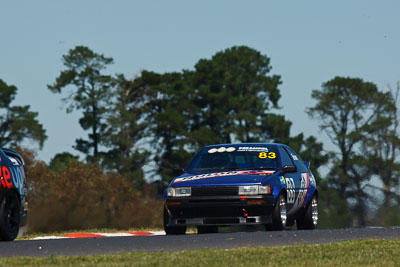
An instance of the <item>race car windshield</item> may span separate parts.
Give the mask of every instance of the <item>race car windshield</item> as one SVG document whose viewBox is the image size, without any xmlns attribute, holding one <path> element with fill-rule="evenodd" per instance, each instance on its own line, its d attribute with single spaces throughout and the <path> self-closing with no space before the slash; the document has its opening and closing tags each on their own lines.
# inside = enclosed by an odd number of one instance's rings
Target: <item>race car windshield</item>
<svg viewBox="0 0 400 267">
<path fill-rule="evenodd" d="M 226 170 L 275 170 L 278 166 L 278 155 L 276 152 L 275 146 L 269 145 L 262 146 L 228 146 L 212 147 L 205 148 L 198 153 L 198 154 L 187 169 L 188 172 L 215 171 Z"/>
</svg>

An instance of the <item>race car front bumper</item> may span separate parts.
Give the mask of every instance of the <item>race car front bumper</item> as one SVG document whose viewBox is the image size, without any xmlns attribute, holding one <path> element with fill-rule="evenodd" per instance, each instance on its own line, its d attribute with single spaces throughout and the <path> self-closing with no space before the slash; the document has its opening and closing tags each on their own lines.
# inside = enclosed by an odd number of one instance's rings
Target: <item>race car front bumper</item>
<svg viewBox="0 0 400 267">
<path fill-rule="evenodd" d="M 256 196 L 242 196 L 200 197 L 171 197 L 167 198 L 165 203 L 167 211 L 169 215 L 168 226 L 184 226 L 217 225 L 221 226 L 228 225 L 247 225 L 272 224 L 272 215 L 274 200 L 274 196 L 270 195 L 258 195 Z"/>
</svg>

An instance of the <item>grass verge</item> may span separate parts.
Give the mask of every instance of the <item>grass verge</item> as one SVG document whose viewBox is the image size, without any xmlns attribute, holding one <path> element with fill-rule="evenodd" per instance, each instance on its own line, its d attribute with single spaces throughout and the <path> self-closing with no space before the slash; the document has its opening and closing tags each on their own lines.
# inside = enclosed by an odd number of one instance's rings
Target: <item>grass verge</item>
<svg viewBox="0 0 400 267">
<path fill-rule="evenodd" d="M 13 258 L 6 258 L 0 259 L 0 266 L 120 266 L 291 266 L 400 266 L 400 239 L 393 240 L 358 240 L 339 243 L 316 245 L 311 245 L 280 247 L 252 247 L 223 250 L 192 250 L 172 252 L 141 252 L 127 253 L 112 255 L 105 255 L 62 257 L 33 258 L 29 257 Z"/>
</svg>

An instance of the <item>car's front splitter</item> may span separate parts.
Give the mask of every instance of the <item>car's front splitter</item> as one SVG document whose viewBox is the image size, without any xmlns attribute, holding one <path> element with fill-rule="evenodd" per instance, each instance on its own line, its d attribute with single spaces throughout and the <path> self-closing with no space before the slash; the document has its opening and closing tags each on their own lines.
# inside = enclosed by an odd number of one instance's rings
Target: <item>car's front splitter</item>
<svg viewBox="0 0 400 267">
<path fill-rule="evenodd" d="M 243 225 L 264 225 L 272 223 L 272 218 L 269 214 L 265 216 L 259 216 L 237 217 L 230 217 L 196 218 L 186 218 L 174 219 L 173 217 L 167 225 L 170 226 L 212 226 L 216 225 L 220 226 Z"/>
</svg>

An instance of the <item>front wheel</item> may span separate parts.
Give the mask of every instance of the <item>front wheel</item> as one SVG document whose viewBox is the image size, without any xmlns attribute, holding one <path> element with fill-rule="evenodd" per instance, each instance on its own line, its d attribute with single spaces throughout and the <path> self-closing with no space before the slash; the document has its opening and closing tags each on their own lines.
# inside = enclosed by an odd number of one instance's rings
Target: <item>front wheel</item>
<svg viewBox="0 0 400 267">
<path fill-rule="evenodd" d="M 12 191 L 4 191 L 0 193 L 0 236 L 1 240 L 6 241 L 10 241 L 14 240 L 17 236 L 19 231 L 20 219 L 20 203 L 16 194 Z"/>
<path fill-rule="evenodd" d="M 168 224 L 170 220 L 170 216 L 165 206 L 164 208 L 163 220 L 164 230 L 167 236 L 168 235 L 182 235 L 186 233 L 186 226 L 168 226 Z"/>
<path fill-rule="evenodd" d="M 283 230 L 286 226 L 287 222 L 287 217 L 286 200 L 285 196 L 283 194 L 279 195 L 278 200 L 273 210 L 272 217 L 272 225 L 269 225 L 265 228 L 268 230 L 279 231 Z"/>
<path fill-rule="evenodd" d="M 312 230 L 317 228 L 318 220 L 318 204 L 317 197 L 314 195 L 311 201 L 302 215 L 296 221 L 297 225 L 297 229 L 302 230 Z"/>
</svg>

